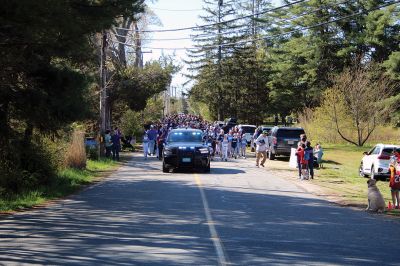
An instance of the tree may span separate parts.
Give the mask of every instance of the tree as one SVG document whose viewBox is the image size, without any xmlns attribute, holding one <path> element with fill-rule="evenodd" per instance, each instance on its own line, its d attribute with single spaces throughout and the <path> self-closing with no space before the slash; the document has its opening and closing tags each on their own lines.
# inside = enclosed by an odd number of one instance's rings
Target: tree
<svg viewBox="0 0 400 266">
<path fill-rule="evenodd" d="M 20 177 L 33 176 L 35 180 L 47 180 L 52 173 L 43 170 L 51 164 L 39 142 L 32 138 L 34 133 L 47 134 L 53 134 L 72 122 L 87 117 L 89 96 L 88 86 L 98 68 L 97 61 L 96 48 L 93 42 L 95 35 L 103 30 L 108 29 L 114 24 L 116 18 L 122 16 L 130 16 L 143 10 L 143 0 L 101 0 L 97 1 L 81 0 L 62 0 L 58 1 L 44 0 L 33 1 L 22 0 L 20 1 L 5 1 L 0 11 L 0 65 L 0 128 L 0 160 L 11 169 Z M 0 177 L 7 178 L 7 174 L 3 176 L 3 169 L 0 165 Z"/>
<path fill-rule="evenodd" d="M 394 96 L 394 84 L 387 76 L 379 74 L 375 74 L 372 66 L 355 65 L 357 66 L 352 68 L 347 68 L 340 74 L 332 78 L 333 86 L 324 93 L 323 101 L 321 107 L 318 107 L 315 112 L 321 117 L 325 117 L 331 120 L 335 129 L 342 139 L 352 144 L 362 147 L 374 131 L 378 125 L 384 124 L 396 105 L 396 102 L 390 101 L 390 97 Z"/>
</svg>

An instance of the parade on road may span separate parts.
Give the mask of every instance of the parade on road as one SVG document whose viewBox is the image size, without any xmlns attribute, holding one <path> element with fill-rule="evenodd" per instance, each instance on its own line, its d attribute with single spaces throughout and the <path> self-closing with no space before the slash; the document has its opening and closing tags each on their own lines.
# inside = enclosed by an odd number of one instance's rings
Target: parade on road
<svg viewBox="0 0 400 266">
<path fill-rule="evenodd" d="M 50 265 L 83 266 L 215 266 L 343 266 L 400 266 L 400 0 L 169 0 L 6 0 L 0 4 L 0 266 Z"/>
</svg>

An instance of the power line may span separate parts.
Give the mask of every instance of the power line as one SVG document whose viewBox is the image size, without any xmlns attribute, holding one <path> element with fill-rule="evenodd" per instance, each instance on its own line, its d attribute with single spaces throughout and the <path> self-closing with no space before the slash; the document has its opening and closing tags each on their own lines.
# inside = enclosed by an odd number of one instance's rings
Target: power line
<svg viewBox="0 0 400 266">
<path fill-rule="evenodd" d="M 237 31 L 227 31 L 229 32 L 225 32 L 208 34 L 193 35 L 192 37 L 168 38 L 155 39 L 151 38 L 140 38 L 140 40 L 159 41 L 167 41 L 188 40 L 192 40 L 195 38 L 211 38 L 215 36 L 216 35 L 224 35 L 229 34 L 240 33 Z M 345 0 L 347 1 L 340 2 L 333 5 L 326 5 L 316 9 L 288 18 L 279 18 L 279 21 L 273 22 L 276 23 L 289 22 L 294 20 L 319 11 L 328 8 L 336 7 L 336 6 L 350 2 L 354 1 L 352 0 Z M 126 36 L 111 32 L 114 35 L 121 38 L 130 38 L 130 36 L 126 35 Z M 232 28 L 235 28 L 248 27 L 247 23 L 246 25 L 242 25 L 234 27 Z M 257 29 L 263 29 L 265 25 L 259 25 L 261 26 L 256 26 Z M 199 39 L 200 42 L 203 39 Z M 133 38 L 134 40 L 137 38 Z"/>
<path fill-rule="evenodd" d="M 229 43 L 219 45 L 212 45 L 200 46 L 203 48 L 216 48 L 220 46 L 231 46 L 236 44 L 240 44 L 257 41 L 272 39 L 277 37 L 286 36 L 286 35 L 311 29 L 325 25 L 340 21 L 346 19 L 369 13 L 380 9 L 386 7 L 396 4 L 400 3 L 400 1 L 396 1 L 394 2 L 385 4 L 368 10 L 362 11 L 345 16 L 340 17 L 329 21 L 315 24 L 310 26 L 304 27 L 283 33 L 272 35 L 264 35 L 258 38 Z M 158 50 L 190 50 L 199 49 L 200 47 L 174 47 L 176 48 L 166 47 L 163 48 L 159 47 L 142 47 L 142 48 Z M 135 46 L 133 45 L 116 41 L 116 43 L 120 43 L 129 46 Z"/>
<path fill-rule="evenodd" d="M 156 8 L 152 8 L 152 7 L 149 9 L 154 10 L 168 11 L 173 12 L 190 12 L 199 11 L 203 11 L 203 9 L 170 9 Z"/>
<path fill-rule="evenodd" d="M 224 24 L 243 19 L 250 18 L 256 15 L 259 15 L 278 10 L 297 4 L 310 1 L 311 0 L 297 0 L 297 1 L 273 8 L 254 14 L 243 16 L 244 17 L 235 18 L 221 22 L 214 23 L 197 26 L 188 27 L 172 29 L 156 30 L 147 30 L 137 31 L 142 33 L 161 32 L 167 32 L 182 31 L 187 30 L 200 29 L 221 24 Z M 115 27 L 120 30 L 131 31 L 135 31 L 135 30 L 119 27 Z"/>
</svg>

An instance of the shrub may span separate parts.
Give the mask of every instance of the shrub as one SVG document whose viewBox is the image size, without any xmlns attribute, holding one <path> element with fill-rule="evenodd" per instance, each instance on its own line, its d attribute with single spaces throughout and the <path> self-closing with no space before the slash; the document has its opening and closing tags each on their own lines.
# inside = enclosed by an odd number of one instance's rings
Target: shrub
<svg viewBox="0 0 400 266">
<path fill-rule="evenodd" d="M 84 139 L 85 134 L 81 131 L 75 130 L 72 135 L 72 139 L 67 149 L 66 155 L 65 158 L 65 166 L 80 169 L 82 169 L 86 167 L 86 152 L 85 148 Z"/>
<path fill-rule="evenodd" d="M 2 150 L 0 161 L 0 196 L 6 196 L 15 193 L 20 193 L 49 184 L 56 175 L 57 169 L 61 164 L 62 145 L 52 141 L 45 137 L 35 134 L 29 144 L 23 141 L 15 139 L 6 149 Z"/>
</svg>

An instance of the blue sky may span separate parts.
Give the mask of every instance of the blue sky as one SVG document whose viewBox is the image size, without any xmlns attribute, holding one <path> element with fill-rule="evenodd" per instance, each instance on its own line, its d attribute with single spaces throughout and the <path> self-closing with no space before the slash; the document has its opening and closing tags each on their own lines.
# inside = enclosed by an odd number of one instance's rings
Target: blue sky
<svg viewBox="0 0 400 266">
<path fill-rule="evenodd" d="M 204 24 L 198 16 L 204 12 L 202 10 L 203 0 L 159 0 L 157 1 L 147 1 L 148 5 L 153 12 L 157 15 L 163 25 L 161 26 L 150 25 L 149 30 L 164 29 L 172 29 L 190 27 Z M 186 53 L 185 50 L 166 50 L 153 49 L 156 48 L 177 48 L 192 47 L 193 45 L 190 39 L 185 40 L 173 41 L 163 41 L 155 40 L 149 41 L 142 46 L 147 48 L 143 48 L 143 51 L 152 51 L 152 53 L 144 53 L 144 61 L 146 61 L 159 58 L 163 52 L 166 55 L 175 55 L 177 62 L 183 65 L 181 59 L 186 57 Z M 181 38 L 190 37 L 191 30 L 185 30 L 187 31 L 164 32 L 154 33 L 150 36 L 152 39 Z M 172 82 L 172 86 L 177 87 L 177 90 L 180 91 L 183 83 L 188 80 L 181 73 L 185 71 L 185 67 L 181 72 L 175 75 Z M 185 90 L 190 89 L 190 84 L 183 89 Z M 218 0 L 215 0 L 215 4 L 218 5 Z M 271 2 L 278 2 L 278 0 L 274 1 Z M 252 0 L 247 1 L 252 2 Z"/>
<path fill-rule="evenodd" d="M 153 3 L 148 3 L 149 6 L 158 17 L 163 25 L 162 27 L 156 26 L 150 26 L 150 30 L 157 29 L 171 29 L 195 26 L 203 24 L 198 17 L 202 12 L 202 0 L 160 0 Z M 162 53 L 170 55 L 174 54 L 177 61 L 181 64 L 183 64 L 180 59 L 185 58 L 186 53 L 185 50 L 166 50 L 152 49 L 150 47 L 157 48 L 176 48 L 191 47 L 192 43 L 190 39 L 186 40 L 172 41 L 161 41 L 155 40 L 150 42 L 143 46 L 150 48 L 151 49 L 142 49 L 146 51 L 152 50 L 152 53 L 144 53 L 144 60 L 158 59 Z M 190 37 L 191 30 L 185 30 L 187 31 L 165 32 L 153 33 L 151 38 L 155 39 L 178 38 L 183 38 Z M 182 73 L 177 73 L 173 79 L 172 86 L 178 87 L 178 92 L 187 79 L 182 76 Z M 181 11 L 175 11 L 177 10 L 183 10 Z"/>
</svg>

